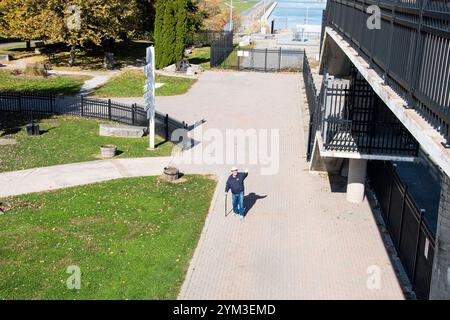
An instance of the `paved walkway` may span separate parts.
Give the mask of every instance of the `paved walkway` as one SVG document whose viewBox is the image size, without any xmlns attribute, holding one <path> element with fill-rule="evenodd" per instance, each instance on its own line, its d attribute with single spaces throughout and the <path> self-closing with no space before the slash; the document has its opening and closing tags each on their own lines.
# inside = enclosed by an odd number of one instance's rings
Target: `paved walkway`
<svg viewBox="0 0 450 320">
<path fill-rule="evenodd" d="M 112 71 L 75 71 L 67 70 L 69 71 L 63 70 L 50 70 L 48 74 L 61 75 L 75 75 L 88 76 L 92 78 L 86 80 L 80 90 L 80 94 L 86 95 L 92 92 L 96 88 L 105 84 L 112 78 L 118 75 L 121 72 L 116 70 Z"/>
<path fill-rule="evenodd" d="M 13 196 L 28 193 L 59 189 L 74 186 L 87 184 L 125 177 L 158 175 L 162 173 L 164 166 L 170 162 L 170 158 L 143 158 L 141 159 L 125 159 L 103 160 L 38 168 L 0 174 L 0 197 Z"/>
<path fill-rule="evenodd" d="M 280 130 L 280 171 L 276 176 L 261 176 L 257 167 L 251 167 L 247 185 L 247 192 L 256 194 L 248 198 L 247 207 L 251 207 L 245 220 L 241 222 L 233 217 L 223 218 L 224 196 L 217 197 L 206 223 L 179 297 L 179 299 L 370 299 L 374 298 L 403 299 L 403 294 L 392 266 L 368 203 L 357 205 L 347 203 L 342 189 L 332 192 L 329 180 L 309 173 L 305 157 L 304 131 L 302 122 L 299 75 L 224 72 L 226 73 L 206 73 L 186 96 L 173 99 L 159 99 L 157 107 L 181 116 L 184 108 L 185 117 L 191 116 L 190 121 L 205 117 L 205 128 L 252 128 L 259 129 L 276 128 Z M 376 264 L 381 270 L 381 290 L 367 289 L 367 268 Z M 174 103 L 178 98 L 184 104 Z"/>
<path fill-rule="evenodd" d="M 204 118 L 206 122 L 196 130 L 218 129 L 222 132 L 230 128 L 280 129 L 280 168 L 278 174 L 271 176 L 260 174 L 259 166 L 250 166 L 250 175 L 247 181 L 247 217 L 242 221 L 231 216 L 225 218 L 223 190 L 229 166 L 210 166 L 180 165 L 189 172 L 217 172 L 219 179 L 219 184 L 197 248 L 190 264 L 186 278 L 179 295 L 179 299 L 403 299 L 403 294 L 372 212 L 367 202 L 357 205 L 347 203 L 341 185 L 331 184 L 327 178 L 309 173 L 304 156 L 304 133 L 302 119 L 302 109 L 299 89 L 300 75 L 233 72 L 206 72 L 186 95 L 174 97 L 157 97 L 158 110 L 173 115 L 190 123 Z M 158 174 L 170 158 L 99 161 L 88 164 L 91 174 L 101 171 L 103 175 L 99 180 L 142 174 Z M 19 180 L 23 187 L 33 188 L 46 176 L 46 168 L 25 172 L 9 181 L 3 180 L 7 173 L 0 175 L 1 193 L 13 188 Z M 75 167 L 60 166 L 58 175 L 63 185 L 69 179 L 83 179 L 91 176 L 86 171 L 81 175 L 83 165 Z M 380 289 L 367 289 L 368 268 L 374 265 L 381 270 Z M 73 171 L 78 177 L 72 178 Z M 35 180 L 28 180 L 34 175 Z"/>
</svg>

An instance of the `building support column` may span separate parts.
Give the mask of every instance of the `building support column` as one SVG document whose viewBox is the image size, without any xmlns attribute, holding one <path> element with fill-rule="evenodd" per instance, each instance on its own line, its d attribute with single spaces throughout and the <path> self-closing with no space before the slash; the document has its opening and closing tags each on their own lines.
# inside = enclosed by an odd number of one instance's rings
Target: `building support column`
<svg viewBox="0 0 450 320">
<path fill-rule="evenodd" d="M 436 233 L 435 250 L 433 263 L 431 284 L 430 291 L 430 299 L 437 300 L 450 300 L 450 179 L 444 172 L 442 175 L 441 187 L 442 185 L 439 209 L 438 220 L 438 224 Z"/>
<path fill-rule="evenodd" d="M 367 164 L 367 160 L 363 159 L 349 159 L 348 179 L 347 186 L 347 200 L 352 203 L 360 203 L 364 200 L 365 190 L 365 184 Z"/>
</svg>

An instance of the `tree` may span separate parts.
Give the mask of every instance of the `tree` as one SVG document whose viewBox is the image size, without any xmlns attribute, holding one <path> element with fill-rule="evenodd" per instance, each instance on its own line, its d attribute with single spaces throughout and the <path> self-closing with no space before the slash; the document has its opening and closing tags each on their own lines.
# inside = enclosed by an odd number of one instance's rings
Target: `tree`
<svg viewBox="0 0 450 320">
<path fill-rule="evenodd" d="M 0 13 L 1 11 L 0 27 L 4 36 L 21 39 L 27 41 L 27 49 L 30 49 L 30 40 L 45 37 L 46 22 L 48 21 L 48 17 L 53 16 L 47 9 L 47 1 L 43 0 L 2 0 L 0 3 Z"/>
<path fill-rule="evenodd" d="M 156 0 L 155 11 L 154 34 L 154 40 L 156 64 L 157 67 L 160 68 L 164 65 L 163 58 L 165 54 L 163 42 L 163 30 L 164 20 L 165 4 L 166 0 Z"/>
<path fill-rule="evenodd" d="M 68 0 L 0 0 L 0 11 L 2 12 L 1 27 L 5 36 L 20 38 L 25 40 L 36 39 L 49 40 L 53 42 L 63 42 L 71 46 L 71 54 L 73 63 L 76 46 L 83 46 L 89 43 L 93 43 L 100 46 L 107 39 L 117 39 L 133 36 L 139 28 L 139 19 L 135 18 L 139 16 L 137 0 L 71 0 L 68 4 Z"/>
<path fill-rule="evenodd" d="M 83 46 L 90 43 L 100 46 L 108 43 L 107 51 L 111 51 L 114 40 L 126 37 L 131 37 L 135 35 L 138 28 L 138 8 L 136 0 L 91 0 L 87 2 L 84 0 L 74 0 L 70 6 L 63 5 L 59 7 L 58 15 L 64 20 L 64 28 L 54 40 L 59 40 L 64 42 L 71 46 L 71 56 L 74 57 L 75 49 L 78 45 Z M 79 20 L 79 25 L 71 26 L 68 22 L 71 17 Z M 55 1 L 64 2 L 64 0 L 53 0 Z"/>
<path fill-rule="evenodd" d="M 207 30 L 215 30 L 217 31 L 222 30 L 229 21 L 230 10 L 228 6 L 222 6 L 219 0 L 197 0 L 199 9 L 204 15 L 202 27 Z M 235 29 L 239 26 L 241 21 L 239 13 L 235 9 L 233 12 L 233 24 Z"/>
<path fill-rule="evenodd" d="M 156 55 L 156 68 L 162 68 L 183 59 L 184 50 L 189 26 L 188 11 L 190 0 L 158 0 L 156 4 L 156 13 L 154 35 L 154 39 Z"/>
<path fill-rule="evenodd" d="M 201 0 L 188 0 L 187 3 L 187 26 L 188 32 L 194 32 L 200 30 L 202 27 L 204 19 L 206 19 L 207 15 L 206 11 L 202 10 L 199 6 Z"/>
<path fill-rule="evenodd" d="M 155 26 L 155 22 L 156 6 L 159 0 L 137 0 L 138 10 L 140 15 L 139 20 L 139 29 L 138 31 L 139 35 L 144 36 L 148 38 L 150 37 Z"/>
<path fill-rule="evenodd" d="M 164 55 L 162 57 L 162 66 L 166 66 L 171 64 L 175 62 L 175 44 L 176 32 L 175 28 L 177 23 L 174 15 L 175 11 L 174 1 L 170 0 L 166 1 L 163 24 L 162 33 L 162 39 L 163 51 Z"/>
<path fill-rule="evenodd" d="M 187 12 L 188 4 L 188 0 L 176 0 L 176 33 L 175 46 L 174 55 L 175 61 L 179 61 L 183 58 L 188 28 Z"/>
</svg>

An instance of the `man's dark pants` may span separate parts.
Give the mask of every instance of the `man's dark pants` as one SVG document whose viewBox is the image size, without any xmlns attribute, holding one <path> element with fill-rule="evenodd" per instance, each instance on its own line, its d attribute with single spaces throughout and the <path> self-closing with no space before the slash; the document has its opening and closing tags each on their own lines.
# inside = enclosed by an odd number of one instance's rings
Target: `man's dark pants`
<svg viewBox="0 0 450 320">
<path fill-rule="evenodd" d="M 232 197 L 233 211 L 235 214 L 239 214 L 238 213 L 243 217 L 245 213 L 244 202 L 244 192 L 242 192 L 235 194 L 233 192 Z"/>
</svg>

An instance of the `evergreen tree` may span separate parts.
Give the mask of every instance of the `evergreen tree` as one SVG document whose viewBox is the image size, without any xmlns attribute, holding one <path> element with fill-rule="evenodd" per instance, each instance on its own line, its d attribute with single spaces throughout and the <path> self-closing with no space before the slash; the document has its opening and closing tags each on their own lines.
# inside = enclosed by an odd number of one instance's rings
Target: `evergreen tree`
<svg viewBox="0 0 450 320">
<path fill-rule="evenodd" d="M 156 9 L 154 27 L 154 37 L 153 35 L 155 49 L 156 61 L 156 66 L 158 69 L 164 67 L 163 58 L 165 54 L 164 45 L 163 39 L 164 39 L 163 31 L 164 21 L 165 9 L 167 0 L 156 0 Z"/>
<path fill-rule="evenodd" d="M 187 23 L 187 16 L 188 0 L 176 0 L 176 34 L 174 55 L 175 61 L 179 61 L 183 58 L 186 40 L 188 28 Z"/>
<path fill-rule="evenodd" d="M 176 3 L 172 0 L 166 1 L 164 16 L 163 26 L 162 33 L 162 38 L 163 54 L 161 58 L 161 63 L 163 67 L 171 64 L 175 62 L 175 50 L 176 30 L 175 8 Z"/>
<path fill-rule="evenodd" d="M 156 5 L 156 11 L 154 33 L 154 42 L 156 54 L 156 67 L 160 69 L 174 63 L 180 61 L 183 57 L 189 27 L 188 27 L 190 19 L 189 14 L 190 10 L 194 10 L 196 7 L 192 0 L 157 0 Z"/>
</svg>

